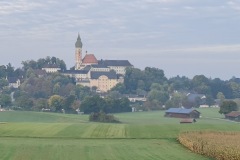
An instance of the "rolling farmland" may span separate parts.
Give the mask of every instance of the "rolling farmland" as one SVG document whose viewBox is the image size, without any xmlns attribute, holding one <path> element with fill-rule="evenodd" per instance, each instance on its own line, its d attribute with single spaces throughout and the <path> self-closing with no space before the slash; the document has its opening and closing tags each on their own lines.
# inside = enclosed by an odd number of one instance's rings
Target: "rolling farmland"
<svg viewBox="0 0 240 160">
<path fill-rule="evenodd" d="M 217 118 L 223 118 L 218 114 L 216 109 L 205 110 L 199 111 L 203 113 L 201 117 L 196 124 L 179 124 L 179 119 L 169 118 L 163 117 L 164 111 L 154 112 L 124 113 L 114 115 L 124 123 L 119 124 L 89 123 L 87 115 L 72 115 L 49 113 L 25 112 L 0 112 L 0 159 L 6 160 L 10 159 L 13 160 L 44 159 L 48 160 L 57 159 L 79 159 L 84 160 L 97 159 L 101 160 L 120 159 L 152 160 L 157 159 L 185 159 L 197 159 L 209 159 L 209 158 L 193 153 L 180 145 L 177 139 L 178 135 L 182 132 L 189 131 L 240 131 L 239 124 L 219 119 Z"/>
</svg>

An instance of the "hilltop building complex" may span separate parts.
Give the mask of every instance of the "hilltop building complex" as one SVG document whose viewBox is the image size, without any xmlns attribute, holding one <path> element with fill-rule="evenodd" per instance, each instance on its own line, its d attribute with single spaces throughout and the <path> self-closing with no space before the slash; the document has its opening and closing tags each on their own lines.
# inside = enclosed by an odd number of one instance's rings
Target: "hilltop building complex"
<svg viewBox="0 0 240 160">
<path fill-rule="evenodd" d="M 77 84 L 90 87 L 96 87 L 99 92 L 106 92 L 108 91 L 119 83 L 123 83 L 124 79 L 125 71 L 127 67 L 134 67 L 130 64 L 128 60 L 97 60 L 97 59 L 94 54 L 88 54 L 86 51 L 86 55 L 83 57 L 82 49 L 83 45 L 79 33 L 75 45 L 75 70 L 71 70 L 61 71 L 61 73 L 67 76 L 74 78 Z M 48 71 L 48 69 L 44 67 L 44 70 Z M 49 71 L 53 71 L 52 67 Z M 57 72 L 57 69 L 54 70 Z"/>
</svg>

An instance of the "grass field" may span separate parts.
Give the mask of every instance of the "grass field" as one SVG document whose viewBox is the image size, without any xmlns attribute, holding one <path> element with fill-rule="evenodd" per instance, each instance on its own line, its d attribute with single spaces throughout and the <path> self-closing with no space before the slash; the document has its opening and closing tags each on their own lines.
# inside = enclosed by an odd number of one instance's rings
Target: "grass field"
<svg viewBox="0 0 240 160">
<path fill-rule="evenodd" d="M 25 112 L 0 112 L 0 160 L 22 160 L 39 159 L 52 160 L 56 159 L 61 160 L 73 160 L 77 159 L 86 160 L 98 159 L 99 160 L 136 160 L 157 160 L 155 159 L 177 160 L 181 159 L 188 160 L 193 160 L 210 159 L 191 152 L 177 142 L 177 137 L 181 132 L 188 131 L 240 131 L 239 124 L 220 119 L 224 117 L 218 113 L 218 109 L 201 109 L 202 117 L 194 124 L 180 124 L 179 119 L 171 118 L 164 118 L 164 111 L 152 112 L 124 113 L 114 115 L 123 123 L 117 124 L 89 123 L 87 115 L 73 115 L 49 113 Z"/>
</svg>

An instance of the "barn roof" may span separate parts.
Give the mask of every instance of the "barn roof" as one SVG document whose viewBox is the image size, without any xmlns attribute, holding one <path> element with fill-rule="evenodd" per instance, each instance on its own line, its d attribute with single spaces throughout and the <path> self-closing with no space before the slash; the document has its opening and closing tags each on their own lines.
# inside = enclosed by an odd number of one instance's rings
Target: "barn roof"
<svg viewBox="0 0 240 160">
<path fill-rule="evenodd" d="M 232 117 L 236 117 L 240 116 L 240 112 L 238 111 L 233 111 L 229 113 L 224 116 Z"/>
<path fill-rule="evenodd" d="M 192 112 L 192 111 L 196 111 L 199 112 L 197 110 L 193 109 L 177 108 L 171 108 L 167 110 L 166 113 L 175 113 L 188 114 Z"/>
<path fill-rule="evenodd" d="M 195 121 L 191 118 L 184 118 L 186 119 L 182 119 L 181 118 L 180 123 L 193 123 Z"/>
</svg>

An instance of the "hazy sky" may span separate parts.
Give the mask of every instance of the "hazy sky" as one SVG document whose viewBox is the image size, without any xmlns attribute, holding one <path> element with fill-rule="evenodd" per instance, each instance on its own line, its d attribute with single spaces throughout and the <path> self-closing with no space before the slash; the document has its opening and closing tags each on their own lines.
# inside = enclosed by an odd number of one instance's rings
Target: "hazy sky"
<svg viewBox="0 0 240 160">
<path fill-rule="evenodd" d="M 160 68 L 164 70 L 167 77 L 172 77 L 178 75 L 184 75 L 191 78 L 193 75 L 202 74 L 211 78 L 219 77 L 223 79 L 228 79 L 233 76 L 240 77 L 240 0 L 45 0 L 0 0 L 0 66 L 11 62 L 13 66 L 20 67 L 22 61 L 33 59 L 44 58 L 47 56 L 54 56 L 64 60 L 68 68 L 74 66 L 74 60 L 75 42 L 79 31 L 83 44 L 83 51 L 88 51 L 88 53 L 94 53 L 97 59 L 128 59 L 134 66 L 142 69 L 147 66 Z"/>
</svg>

